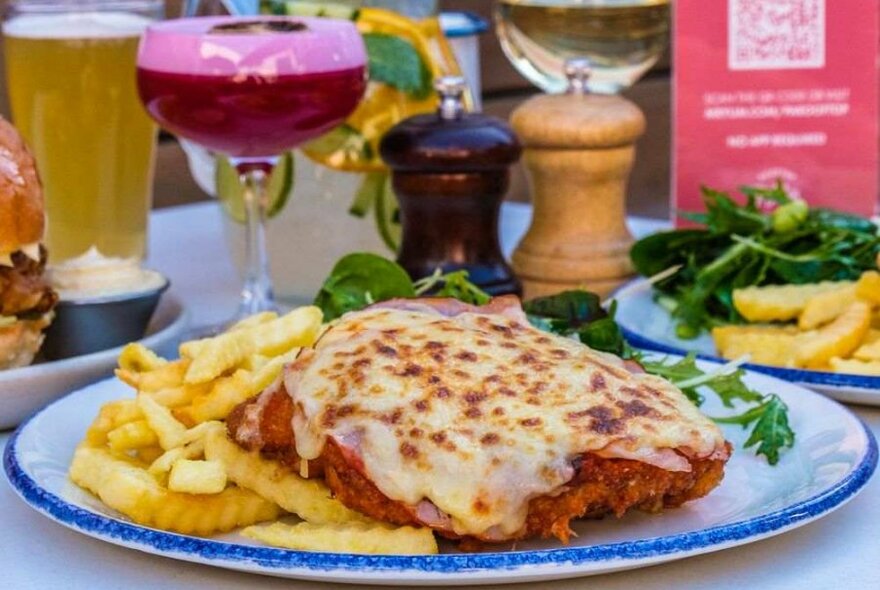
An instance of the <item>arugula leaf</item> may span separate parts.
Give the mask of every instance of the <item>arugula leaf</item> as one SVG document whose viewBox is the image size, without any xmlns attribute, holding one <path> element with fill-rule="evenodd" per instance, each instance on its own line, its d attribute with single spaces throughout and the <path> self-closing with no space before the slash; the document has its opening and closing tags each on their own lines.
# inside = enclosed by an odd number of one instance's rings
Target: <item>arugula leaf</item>
<svg viewBox="0 0 880 590">
<path fill-rule="evenodd" d="M 690 353 L 679 361 L 668 365 L 665 358 L 653 361 L 640 357 L 638 360 L 646 372 L 662 377 L 677 385 L 704 375 L 703 371 L 696 366 L 696 353 Z M 705 398 L 699 393 L 695 387 L 682 387 L 682 391 L 697 407 L 701 406 Z"/>
<path fill-rule="evenodd" d="M 748 203 L 743 206 L 738 205 L 728 194 L 705 187 L 701 187 L 704 202 L 707 208 L 707 214 L 705 223 L 710 232 L 717 234 L 740 233 L 749 234 L 766 230 L 770 223 L 769 218 L 761 213 L 757 208 L 753 197 L 750 197 Z"/>
<path fill-rule="evenodd" d="M 450 297 L 475 305 L 483 305 L 491 301 L 491 296 L 468 280 L 469 274 L 465 269 L 444 274 L 438 268 L 433 275 L 419 280 L 414 283 L 415 292 L 417 296 L 427 294 L 437 297 Z"/>
<path fill-rule="evenodd" d="M 721 424 L 737 424 L 747 428 L 750 424 L 755 423 L 753 430 L 744 447 L 749 448 L 757 445 L 756 454 L 764 455 L 772 466 L 777 464 L 781 449 L 793 447 L 795 435 L 789 426 L 787 407 L 776 394 L 764 396 L 749 388 L 743 381 L 745 372 L 741 369 L 726 373 L 723 366 L 718 373 L 706 373 L 696 366 L 696 355 L 692 353 L 677 362 L 668 364 L 667 359 L 649 360 L 638 354 L 637 358 L 647 372 L 665 378 L 680 388 L 685 395 L 699 407 L 705 399 L 699 390 L 703 388 L 714 392 L 726 407 L 732 407 L 736 399 L 752 405 L 738 415 L 712 419 Z"/>
<path fill-rule="evenodd" d="M 429 97 L 433 91 L 431 73 L 418 51 L 409 41 L 400 37 L 383 33 L 364 33 L 363 37 L 367 52 L 370 80 L 385 83 L 417 99 L 423 99 Z"/>
<path fill-rule="evenodd" d="M 705 385 L 718 395 L 722 402 L 727 407 L 733 407 L 734 400 L 740 400 L 746 402 L 754 402 L 762 400 L 762 395 L 749 388 L 742 380 L 745 374 L 745 370 L 739 369 L 731 373 L 717 376 Z"/>
<path fill-rule="evenodd" d="M 314 304 L 322 309 L 326 321 L 337 318 L 347 312 L 361 309 L 373 303 L 397 297 L 415 297 L 415 292 L 411 279 L 404 269 L 394 262 L 370 253 L 353 253 L 344 257 L 337 262 L 315 299 Z"/>
<path fill-rule="evenodd" d="M 855 280 L 863 271 L 875 268 L 880 246 L 880 234 L 877 225 L 867 219 L 827 209 L 809 208 L 806 203 L 789 196 L 780 182 L 769 188 L 741 187 L 745 202 L 739 202 L 726 193 L 703 187 L 704 213 L 682 213 L 682 217 L 703 224 L 704 229 L 685 229 L 657 233 L 636 242 L 629 253 L 636 271 L 645 276 L 653 276 L 670 267 L 680 267 L 677 273 L 653 285 L 666 301 L 675 301 L 672 313 L 677 322 L 676 331 L 680 338 L 692 338 L 714 325 L 744 321 L 733 305 L 732 292 L 738 288 L 776 284 L 801 284 L 832 280 Z"/>
<path fill-rule="evenodd" d="M 753 407 L 738 415 L 720 418 L 713 418 L 716 422 L 724 424 L 737 424 L 747 428 L 751 423 L 756 424 L 743 447 L 749 448 L 757 445 L 756 454 L 764 455 L 770 465 L 778 464 L 780 449 L 791 448 L 795 441 L 795 434 L 791 428 L 789 423 L 786 405 L 775 393 L 763 398 L 762 404 Z"/>
</svg>

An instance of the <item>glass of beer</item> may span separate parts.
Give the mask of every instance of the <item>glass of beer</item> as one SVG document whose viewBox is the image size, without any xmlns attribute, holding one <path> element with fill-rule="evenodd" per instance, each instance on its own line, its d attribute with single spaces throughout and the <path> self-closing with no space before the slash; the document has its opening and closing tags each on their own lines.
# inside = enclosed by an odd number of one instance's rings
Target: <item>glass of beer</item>
<svg viewBox="0 0 880 590">
<path fill-rule="evenodd" d="M 7 83 L 13 120 L 35 154 L 45 192 L 48 223 L 46 241 L 53 267 L 86 254 L 140 261 L 145 256 L 147 219 L 150 206 L 156 133 L 156 127 L 143 109 L 136 88 L 136 57 L 139 38 L 149 24 L 162 16 L 164 0 L 9 0 L 3 28 Z"/>
</svg>

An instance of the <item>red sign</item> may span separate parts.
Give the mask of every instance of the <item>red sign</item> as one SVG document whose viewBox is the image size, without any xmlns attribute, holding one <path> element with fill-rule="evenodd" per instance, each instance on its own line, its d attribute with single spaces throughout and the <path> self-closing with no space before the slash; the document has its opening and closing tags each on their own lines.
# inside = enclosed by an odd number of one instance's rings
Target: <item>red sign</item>
<svg viewBox="0 0 880 590">
<path fill-rule="evenodd" d="M 700 185 L 733 192 L 741 185 L 770 186 L 780 179 L 791 193 L 815 205 L 831 207 L 867 216 L 876 213 L 878 191 L 878 2 L 873 0 L 675 0 L 674 5 L 674 144 L 672 193 L 677 210 L 701 210 Z"/>
</svg>

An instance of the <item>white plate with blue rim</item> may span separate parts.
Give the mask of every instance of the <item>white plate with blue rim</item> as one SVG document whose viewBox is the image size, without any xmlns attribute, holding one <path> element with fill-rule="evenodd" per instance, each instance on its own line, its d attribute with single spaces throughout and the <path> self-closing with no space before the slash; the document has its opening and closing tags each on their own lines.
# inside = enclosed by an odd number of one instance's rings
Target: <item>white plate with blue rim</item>
<svg viewBox="0 0 880 590">
<path fill-rule="evenodd" d="M 877 466 L 877 443 L 865 426 L 844 407 L 821 395 L 765 375 L 748 372 L 745 383 L 762 393 L 777 393 L 789 407 L 790 422 L 797 434 L 796 445 L 783 453 L 776 467 L 741 447 L 748 433 L 736 427 L 725 428 L 725 435 L 736 448 L 721 485 L 704 498 L 658 515 L 631 513 L 621 519 L 587 520 L 572 523 L 577 535 L 567 547 L 554 540 L 530 541 L 484 553 L 459 554 L 453 545 L 442 544 L 439 556 L 368 556 L 340 553 L 312 553 L 259 546 L 235 533 L 207 539 L 168 533 L 134 524 L 70 482 L 66 470 L 76 447 L 102 403 L 132 395 L 128 388 L 115 380 L 101 381 L 57 401 L 22 425 L 9 441 L 4 454 L 5 473 L 16 493 L 35 510 L 71 529 L 107 542 L 156 555 L 246 572 L 309 580 L 391 585 L 453 585 L 537 581 L 584 576 L 635 568 L 726 549 L 777 535 L 809 523 L 843 506 L 864 487 Z M 711 415 L 723 414 L 723 408 L 707 399 L 705 410 Z M 700 362 L 704 370 L 712 364 Z"/>
<path fill-rule="evenodd" d="M 654 292 L 648 285 L 646 279 L 638 279 L 620 288 L 611 298 L 617 301 L 616 319 L 627 341 L 634 347 L 663 353 L 686 354 L 693 352 L 701 359 L 725 362 L 719 357 L 710 333 L 704 333 L 691 340 L 679 339 L 675 333 L 675 322 L 670 313 L 655 301 Z M 821 392 L 841 402 L 880 406 L 880 377 L 822 371 L 777 367 L 752 363 L 742 365 L 748 369 L 768 374 L 783 380 L 794 382 Z"/>
</svg>

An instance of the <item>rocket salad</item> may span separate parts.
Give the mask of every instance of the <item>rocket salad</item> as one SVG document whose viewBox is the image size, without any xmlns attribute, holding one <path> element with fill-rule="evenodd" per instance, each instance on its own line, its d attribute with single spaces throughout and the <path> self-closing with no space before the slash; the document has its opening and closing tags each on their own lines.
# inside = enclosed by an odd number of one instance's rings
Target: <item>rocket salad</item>
<svg viewBox="0 0 880 590">
<path fill-rule="evenodd" d="M 822 208 L 810 208 L 805 202 L 791 197 L 781 185 L 769 189 L 745 187 L 740 189 L 746 199 L 742 205 L 728 194 L 703 187 L 704 213 L 684 213 L 682 217 L 703 226 L 657 233 L 638 241 L 631 250 L 631 259 L 637 271 L 644 276 L 652 276 L 677 265 L 679 270 L 654 285 L 661 305 L 670 311 L 677 322 L 676 335 L 683 339 L 695 338 L 704 330 L 718 325 L 744 322 L 731 301 L 733 290 L 746 287 L 779 284 L 800 284 L 857 279 L 864 271 L 876 268 L 880 244 L 877 224 L 857 216 Z"/>
</svg>

